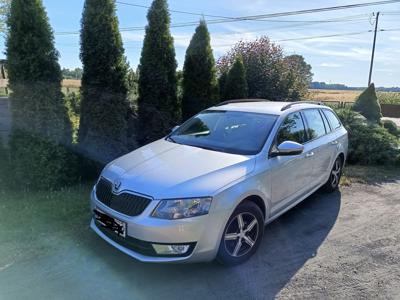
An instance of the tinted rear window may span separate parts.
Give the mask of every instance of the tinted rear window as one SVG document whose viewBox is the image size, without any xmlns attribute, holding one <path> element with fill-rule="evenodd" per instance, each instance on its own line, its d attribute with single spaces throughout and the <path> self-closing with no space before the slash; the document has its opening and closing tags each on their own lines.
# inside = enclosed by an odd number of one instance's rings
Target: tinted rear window
<svg viewBox="0 0 400 300">
<path fill-rule="evenodd" d="M 332 128 L 332 129 L 336 129 L 340 127 L 341 125 L 341 124 L 337 117 L 332 111 L 325 109 L 324 108 L 324 113 L 328 119 L 330 124 Z"/>
</svg>

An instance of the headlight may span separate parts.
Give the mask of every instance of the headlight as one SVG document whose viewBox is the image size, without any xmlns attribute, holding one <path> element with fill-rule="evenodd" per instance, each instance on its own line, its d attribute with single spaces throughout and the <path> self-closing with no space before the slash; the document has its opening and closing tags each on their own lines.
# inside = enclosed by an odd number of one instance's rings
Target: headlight
<svg viewBox="0 0 400 300">
<path fill-rule="evenodd" d="M 178 199 L 165 200 L 161 200 L 160 202 L 154 210 L 152 214 L 153 217 L 164 219 L 177 219 L 188 218 L 207 214 L 209 211 L 211 205 L 212 199 L 210 196 L 205 198 Z"/>
</svg>

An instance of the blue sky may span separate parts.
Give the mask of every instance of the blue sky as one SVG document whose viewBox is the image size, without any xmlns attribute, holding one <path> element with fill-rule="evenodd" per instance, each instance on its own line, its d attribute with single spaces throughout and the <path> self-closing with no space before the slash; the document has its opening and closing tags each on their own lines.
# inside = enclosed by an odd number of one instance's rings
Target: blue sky
<svg viewBox="0 0 400 300">
<path fill-rule="evenodd" d="M 290 41 L 280 41 L 283 40 L 314 36 L 359 32 L 365 32 L 373 28 L 371 13 L 378 11 L 383 12 L 378 25 L 380 29 L 399 29 L 398 31 L 378 32 L 373 80 L 377 86 L 400 86 L 400 16 L 389 12 L 400 12 L 400 3 L 394 4 L 311 14 L 277 18 L 271 20 L 288 21 L 293 22 L 247 21 L 209 25 L 214 53 L 216 59 L 229 50 L 232 44 L 241 39 L 252 40 L 261 35 L 268 35 L 272 41 L 277 41 L 283 47 L 285 54 L 302 54 L 312 66 L 315 80 L 333 83 L 342 83 L 353 86 L 365 86 L 367 82 L 373 35 L 372 31 L 358 35 Z M 373 2 L 370 0 L 354 0 L 350 1 L 334 0 L 251 0 L 205 0 L 199 1 L 169 0 L 170 9 L 231 17 L 299 10 L 364 2 Z M 52 26 L 56 33 L 79 30 L 84 0 L 59 1 L 55 0 L 43 0 Z M 60 53 L 60 63 L 62 67 L 74 68 L 81 65 L 79 58 L 79 35 L 56 35 L 56 46 Z M 126 27 L 145 27 L 147 9 L 117 4 L 117 12 L 121 28 Z M 139 61 L 144 31 L 136 31 L 122 32 L 126 55 L 131 66 L 136 67 Z M 182 68 L 185 51 L 195 28 L 196 27 L 172 28 L 179 67 Z M 171 13 L 172 24 L 200 20 L 199 16 Z M 151 0 L 124 0 L 124 2 L 150 6 Z M 296 21 L 309 21 L 313 20 L 336 21 L 321 23 L 302 23 Z M 0 46 L 4 51 L 4 40 Z"/>
</svg>

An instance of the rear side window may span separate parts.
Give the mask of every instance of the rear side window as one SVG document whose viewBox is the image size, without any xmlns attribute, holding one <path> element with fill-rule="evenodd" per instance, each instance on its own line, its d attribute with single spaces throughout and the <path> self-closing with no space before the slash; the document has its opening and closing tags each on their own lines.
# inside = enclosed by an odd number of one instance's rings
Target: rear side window
<svg viewBox="0 0 400 300">
<path fill-rule="evenodd" d="M 320 137 L 326 134 L 325 124 L 324 123 L 321 115 L 318 109 L 307 109 L 303 111 L 304 115 L 308 125 L 307 131 L 309 140 L 312 140 Z"/>
<path fill-rule="evenodd" d="M 328 134 L 330 132 L 333 130 L 330 126 L 329 122 L 328 122 L 327 118 L 324 113 L 323 114 L 321 110 L 320 109 L 320 113 L 323 119 L 325 126 L 325 128 Z"/>
<path fill-rule="evenodd" d="M 326 109 L 323 110 L 323 111 L 326 117 L 328 118 L 329 122 L 330 123 L 333 130 L 339 128 L 341 125 L 341 123 L 338 119 L 336 115 L 331 111 Z"/>
<path fill-rule="evenodd" d="M 289 115 L 282 124 L 278 132 L 277 139 L 277 145 L 278 145 L 285 141 L 293 141 L 301 144 L 306 141 L 304 124 L 301 116 L 299 112 L 296 112 Z"/>
</svg>

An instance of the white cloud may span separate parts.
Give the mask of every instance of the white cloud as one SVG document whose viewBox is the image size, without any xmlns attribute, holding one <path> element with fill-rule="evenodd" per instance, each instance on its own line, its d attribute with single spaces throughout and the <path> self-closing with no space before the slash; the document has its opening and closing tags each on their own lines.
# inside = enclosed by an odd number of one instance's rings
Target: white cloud
<svg viewBox="0 0 400 300">
<path fill-rule="evenodd" d="M 333 63 L 321 63 L 320 65 L 321 67 L 334 68 L 338 68 L 342 66 L 341 64 Z"/>
</svg>

